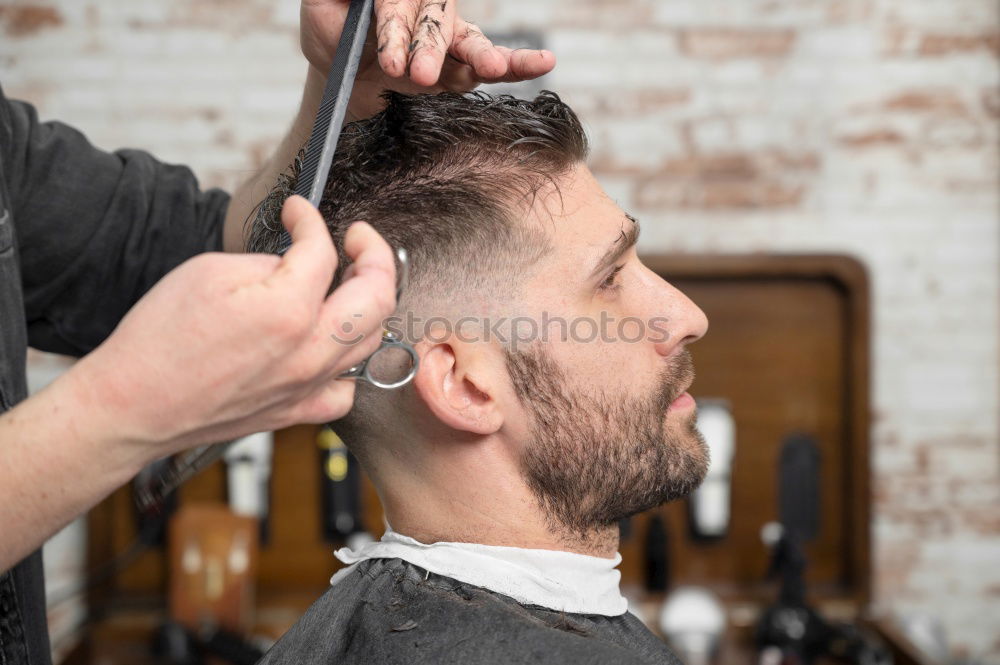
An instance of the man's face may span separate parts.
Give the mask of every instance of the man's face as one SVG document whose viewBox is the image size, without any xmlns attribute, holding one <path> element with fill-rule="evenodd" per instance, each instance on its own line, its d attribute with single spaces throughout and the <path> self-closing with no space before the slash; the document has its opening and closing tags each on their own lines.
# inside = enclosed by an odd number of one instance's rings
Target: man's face
<svg viewBox="0 0 1000 665">
<path fill-rule="evenodd" d="M 634 247 L 638 226 L 603 191 L 588 169 L 581 166 L 559 182 L 559 193 L 538 197 L 530 223 L 544 226 L 554 248 L 529 275 L 521 297 L 522 314 L 538 322 L 537 340 L 521 343 L 505 356 L 521 412 L 507 422 L 526 423 L 516 438 L 524 443 L 519 455 L 524 476 L 551 519 L 575 532 L 585 532 L 690 493 L 700 483 L 707 469 L 707 450 L 695 426 L 695 404 L 686 391 L 695 376 L 686 344 L 700 338 L 707 330 L 707 318 L 689 299 L 639 262 Z M 523 324 L 517 331 L 530 338 L 532 324 Z"/>
</svg>

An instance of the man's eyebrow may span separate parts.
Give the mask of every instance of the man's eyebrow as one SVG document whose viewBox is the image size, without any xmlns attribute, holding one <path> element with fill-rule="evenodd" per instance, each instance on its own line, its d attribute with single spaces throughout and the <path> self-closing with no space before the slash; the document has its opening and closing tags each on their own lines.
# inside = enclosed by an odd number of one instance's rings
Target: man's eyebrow
<svg viewBox="0 0 1000 665">
<path fill-rule="evenodd" d="M 620 234 L 600 259 L 590 273 L 590 277 L 592 278 L 612 266 L 627 252 L 636 245 L 640 232 L 640 225 L 637 219 L 627 213 L 623 216 L 631 222 L 629 229 L 623 229 Z"/>
</svg>

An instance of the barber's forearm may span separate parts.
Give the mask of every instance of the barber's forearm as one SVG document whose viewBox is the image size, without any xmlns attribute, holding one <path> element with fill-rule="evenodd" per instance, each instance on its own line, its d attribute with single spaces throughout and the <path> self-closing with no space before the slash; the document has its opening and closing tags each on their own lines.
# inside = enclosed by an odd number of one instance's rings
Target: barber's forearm
<svg viewBox="0 0 1000 665">
<path fill-rule="evenodd" d="M 0 416 L 0 563 L 0 572 L 7 570 L 33 551 L 68 523 L 91 508 L 137 473 L 147 460 L 140 458 L 142 449 L 115 438 L 113 423 L 101 421 L 107 410 L 71 376 L 72 370 L 47 388 Z"/>
<path fill-rule="evenodd" d="M 275 151 L 260 170 L 233 192 L 225 219 L 224 240 L 224 250 L 228 252 L 242 252 L 244 248 L 244 228 L 247 220 L 261 200 L 263 200 L 276 183 L 279 175 L 287 171 L 298 153 L 307 143 L 322 96 L 325 80 L 322 74 L 309 66 L 300 107 L 292 126 Z"/>
</svg>

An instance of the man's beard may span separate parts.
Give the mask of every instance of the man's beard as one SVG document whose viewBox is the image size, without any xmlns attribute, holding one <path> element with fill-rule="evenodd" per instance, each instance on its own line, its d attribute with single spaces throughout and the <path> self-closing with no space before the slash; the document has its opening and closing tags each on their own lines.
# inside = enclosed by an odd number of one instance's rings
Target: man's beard
<svg viewBox="0 0 1000 665">
<path fill-rule="evenodd" d="M 507 365 L 515 390 L 531 417 L 531 437 L 521 455 L 522 473 L 550 520 L 578 535 L 615 524 L 618 520 L 687 495 L 700 484 L 708 468 L 708 450 L 695 425 L 695 412 L 668 425 L 666 415 L 669 406 L 695 377 L 690 352 L 682 349 L 662 370 L 649 394 L 637 396 L 577 390 L 550 354 L 540 346 L 524 352 L 506 352 Z"/>
</svg>

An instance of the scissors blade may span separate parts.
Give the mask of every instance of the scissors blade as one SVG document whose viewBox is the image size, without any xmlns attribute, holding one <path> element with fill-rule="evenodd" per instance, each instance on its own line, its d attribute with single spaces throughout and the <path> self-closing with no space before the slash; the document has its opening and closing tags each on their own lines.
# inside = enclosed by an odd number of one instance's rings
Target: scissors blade
<svg viewBox="0 0 1000 665">
<path fill-rule="evenodd" d="M 323 193 L 347 109 L 371 20 L 374 0 L 352 0 L 335 56 L 329 72 L 326 85 L 297 182 L 295 193 L 308 199 L 313 206 L 318 207 Z M 284 230 L 278 253 L 283 254 L 291 246 L 291 236 Z"/>
</svg>

